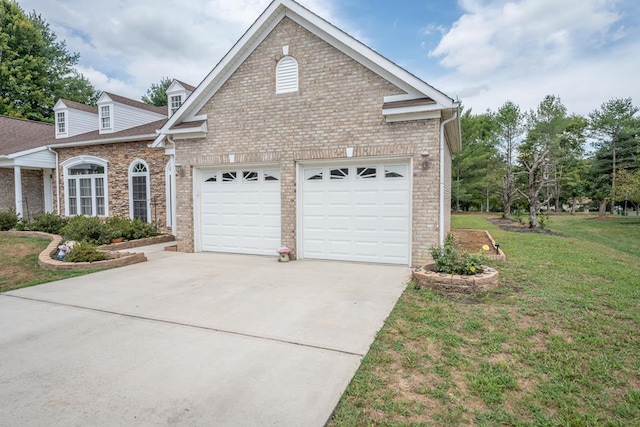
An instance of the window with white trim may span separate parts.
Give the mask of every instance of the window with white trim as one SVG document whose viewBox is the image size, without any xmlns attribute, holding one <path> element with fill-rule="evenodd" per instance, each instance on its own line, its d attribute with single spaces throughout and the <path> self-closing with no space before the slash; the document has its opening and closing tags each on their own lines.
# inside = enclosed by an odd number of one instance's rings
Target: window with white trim
<svg viewBox="0 0 640 427">
<path fill-rule="evenodd" d="M 129 172 L 129 186 L 130 208 L 130 217 L 133 219 L 139 219 L 145 222 L 150 222 L 151 217 L 150 212 L 150 188 L 149 169 L 147 164 L 143 160 L 137 159 L 130 165 Z"/>
<path fill-rule="evenodd" d="M 172 115 L 179 109 L 182 104 L 182 95 L 174 95 L 170 97 L 171 115 Z"/>
<path fill-rule="evenodd" d="M 58 112 L 56 115 L 57 130 L 58 134 L 65 134 L 66 132 L 66 116 L 65 112 Z"/>
<path fill-rule="evenodd" d="M 297 92 L 299 89 L 299 82 L 298 63 L 292 56 L 285 56 L 280 60 L 276 66 L 276 94 L 280 94 L 293 92 Z"/>
<path fill-rule="evenodd" d="M 106 199 L 106 171 L 105 164 L 87 163 L 74 164 L 65 169 L 66 185 L 66 196 L 67 212 L 68 216 L 82 215 L 93 216 L 107 216 Z"/>
<path fill-rule="evenodd" d="M 101 128 L 102 130 L 111 129 L 112 125 L 111 124 L 111 110 L 110 106 L 101 106 L 100 111 Z"/>
</svg>

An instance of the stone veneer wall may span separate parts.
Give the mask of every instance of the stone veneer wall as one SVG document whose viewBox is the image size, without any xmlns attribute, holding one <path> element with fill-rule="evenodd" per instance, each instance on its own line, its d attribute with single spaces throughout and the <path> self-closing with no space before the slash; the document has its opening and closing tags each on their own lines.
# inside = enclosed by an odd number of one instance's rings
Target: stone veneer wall
<svg viewBox="0 0 640 427">
<path fill-rule="evenodd" d="M 44 212 L 43 170 L 33 170 L 22 168 L 21 170 L 23 201 L 23 217 L 26 219 L 32 219 L 34 215 Z M 14 174 L 13 168 L 0 168 L 0 211 L 4 211 L 15 206 L 15 197 Z"/>
<path fill-rule="evenodd" d="M 144 160 L 148 164 L 150 176 L 151 220 L 159 221 L 159 225 L 165 225 L 166 219 L 165 168 L 169 159 L 161 149 L 153 149 L 148 147 L 149 141 L 139 141 L 68 148 L 58 148 L 59 162 L 61 163 L 71 158 L 83 155 L 89 155 L 101 158 L 108 162 L 108 174 L 107 178 L 108 186 L 109 208 L 108 215 L 129 217 L 130 213 L 129 206 L 129 166 L 136 159 Z M 64 181 L 64 168 L 59 166 L 61 198 L 60 196 L 61 212 L 64 216 L 65 208 Z M 54 201 L 58 196 L 54 193 Z"/>
<path fill-rule="evenodd" d="M 208 114 L 208 136 L 204 139 L 179 141 L 176 148 L 178 215 L 178 248 L 182 251 L 194 251 L 193 198 L 193 167 L 220 166 L 228 162 L 228 154 L 235 154 L 235 163 L 275 163 L 281 166 L 282 245 L 292 248 L 294 258 L 296 249 L 296 161 L 313 159 L 346 159 L 345 147 L 354 147 L 354 157 L 402 155 L 413 158 L 413 218 L 412 263 L 417 265 L 429 259 L 428 248 L 438 240 L 438 163 L 439 119 L 393 123 L 386 123 L 382 113 L 383 96 L 405 93 L 286 17 L 235 72 L 198 114 Z M 289 54 L 299 62 L 299 92 L 275 95 L 275 69 L 284 45 L 289 45 Z M 427 168 L 423 170 L 420 152 L 431 152 Z"/>
</svg>

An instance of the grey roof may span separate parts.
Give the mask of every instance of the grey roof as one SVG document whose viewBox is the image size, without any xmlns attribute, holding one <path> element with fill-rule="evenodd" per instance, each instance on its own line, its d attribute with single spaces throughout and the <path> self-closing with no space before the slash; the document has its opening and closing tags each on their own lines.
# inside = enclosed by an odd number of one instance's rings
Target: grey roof
<svg viewBox="0 0 640 427">
<path fill-rule="evenodd" d="M 144 103 L 145 102 L 138 101 L 108 92 L 103 92 L 106 94 L 114 101 L 137 108 L 147 110 L 159 114 L 166 116 L 167 114 L 167 106 L 158 107 Z"/>
<path fill-rule="evenodd" d="M 98 110 L 97 106 L 93 106 L 73 101 L 65 99 L 59 99 L 69 108 L 79 110 L 95 114 L 98 114 Z"/>
<path fill-rule="evenodd" d="M 54 125 L 46 123 L 11 117 L 0 115 L 0 155 L 7 155 L 47 145 L 50 142 L 55 139 Z"/>
<path fill-rule="evenodd" d="M 157 121 L 156 121 L 120 131 L 112 133 L 100 134 L 98 130 L 93 131 L 67 138 L 59 138 L 49 144 L 53 149 L 57 145 L 89 141 L 97 141 L 121 138 L 128 138 L 137 136 L 154 135 L 151 137 L 147 137 L 142 139 L 154 140 L 156 134 L 156 130 L 162 127 L 168 119 L 162 119 Z"/>
</svg>

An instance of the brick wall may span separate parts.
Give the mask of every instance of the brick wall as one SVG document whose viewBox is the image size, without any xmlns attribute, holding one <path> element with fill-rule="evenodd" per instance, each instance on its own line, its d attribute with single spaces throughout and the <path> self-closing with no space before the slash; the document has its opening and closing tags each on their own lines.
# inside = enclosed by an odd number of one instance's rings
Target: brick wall
<svg viewBox="0 0 640 427">
<path fill-rule="evenodd" d="M 164 225 L 166 221 L 165 166 L 169 158 L 165 155 L 163 150 L 148 148 L 149 141 L 141 141 L 98 145 L 85 147 L 57 148 L 60 163 L 77 156 L 88 155 L 98 157 L 108 162 L 107 175 L 109 204 L 109 216 L 122 216 L 129 217 L 130 213 L 129 198 L 129 166 L 136 159 L 143 159 L 149 167 L 150 179 L 151 219 L 159 222 L 159 225 Z M 64 216 L 65 204 L 63 167 L 59 167 L 61 199 L 61 212 Z"/>
<path fill-rule="evenodd" d="M 235 72 L 198 114 L 208 114 L 208 133 L 205 139 L 182 141 L 177 144 L 176 161 L 183 171 L 177 179 L 178 213 L 178 246 L 180 251 L 194 251 L 192 171 L 194 167 L 217 166 L 228 162 L 228 154 L 235 154 L 235 163 L 254 162 L 280 163 L 281 170 L 282 244 L 296 250 L 296 193 L 295 170 L 297 160 L 346 158 L 345 147 L 354 147 L 354 157 L 406 155 L 413 157 L 413 263 L 420 263 L 428 259 L 429 246 L 438 242 L 438 158 L 439 119 L 394 123 L 386 123 L 382 113 L 383 96 L 405 93 L 286 17 Z M 275 95 L 275 69 L 284 45 L 289 45 L 289 54 L 299 62 L 299 92 Z M 423 170 L 421 154 L 425 150 L 432 154 L 427 168 Z"/>
<path fill-rule="evenodd" d="M 23 168 L 21 170 L 23 201 L 23 218 L 28 219 L 32 219 L 34 215 L 44 212 L 44 201 L 43 174 L 42 170 L 31 170 Z M 0 168 L 0 211 L 4 211 L 15 206 L 15 197 L 14 174 L 13 168 Z"/>
</svg>

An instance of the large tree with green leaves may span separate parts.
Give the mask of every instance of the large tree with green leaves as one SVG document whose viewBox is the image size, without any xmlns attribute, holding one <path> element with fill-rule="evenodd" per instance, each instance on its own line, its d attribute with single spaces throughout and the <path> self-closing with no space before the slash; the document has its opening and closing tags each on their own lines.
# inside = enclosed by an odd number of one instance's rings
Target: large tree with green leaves
<svg viewBox="0 0 640 427">
<path fill-rule="evenodd" d="M 43 18 L 35 12 L 27 15 L 14 0 L 0 0 L 0 114 L 42 121 L 53 121 L 53 106 L 58 98 L 64 98 L 79 102 L 88 103 L 95 102 L 98 94 L 89 81 L 75 69 L 79 59 L 79 54 L 68 52 L 65 41 L 57 41 L 57 37 Z"/>
<path fill-rule="evenodd" d="M 524 114 L 520 111 L 520 107 L 512 101 L 507 101 L 500 107 L 495 116 L 495 120 L 497 124 L 497 136 L 500 150 L 505 166 L 505 173 L 503 177 L 502 194 L 503 216 L 509 216 L 512 204 L 517 197 L 516 182 L 516 175 L 515 171 L 518 149 L 522 141 L 522 136 L 525 130 L 524 123 Z"/>
<path fill-rule="evenodd" d="M 144 103 L 155 106 L 159 107 L 168 105 L 168 100 L 167 96 L 166 91 L 174 80 L 167 77 L 162 77 L 159 83 L 153 83 L 146 93 L 141 99 Z"/>
<path fill-rule="evenodd" d="M 616 184 L 617 172 L 619 168 L 637 168 L 639 147 L 640 121 L 636 116 L 640 110 L 633 103 L 631 98 L 614 98 L 602 104 L 599 109 L 593 111 L 589 116 L 589 127 L 592 135 L 596 140 L 596 146 L 598 150 L 595 157 L 594 178 L 601 181 L 605 178 L 609 177 L 610 212 L 614 214 L 616 198 Z"/>
</svg>

